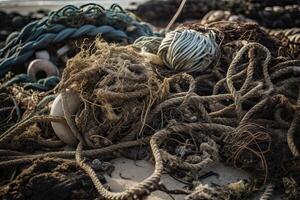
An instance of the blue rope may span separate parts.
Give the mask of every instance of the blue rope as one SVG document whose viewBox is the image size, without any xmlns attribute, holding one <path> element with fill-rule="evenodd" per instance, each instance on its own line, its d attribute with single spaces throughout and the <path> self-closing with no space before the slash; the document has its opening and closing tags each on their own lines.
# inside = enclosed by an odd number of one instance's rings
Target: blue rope
<svg viewBox="0 0 300 200">
<path fill-rule="evenodd" d="M 78 7 L 69 5 L 62 8 L 55 12 L 51 12 L 48 16 L 38 21 L 32 22 L 25 26 L 18 34 L 14 33 L 4 48 L 0 50 L 0 77 L 2 77 L 15 66 L 21 65 L 34 55 L 35 51 L 46 48 L 50 45 L 72 39 L 88 36 L 94 37 L 100 34 L 105 38 L 108 38 L 114 41 L 124 41 L 131 43 L 141 36 L 149 36 L 153 35 L 152 29 L 146 24 L 140 21 L 132 14 L 124 10 L 118 5 L 114 4 L 108 9 L 106 10 L 101 6 L 97 4 L 88 4 Z M 83 20 L 81 25 L 76 24 L 80 19 Z"/>
<path fill-rule="evenodd" d="M 51 76 L 40 80 L 36 82 L 36 81 L 26 74 L 18 74 L 11 79 L 4 83 L 1 87 L 2 88 L 6 88 L 4 87 L 10 86 L 14 84 L 22 84 L 24 89 L 31 89 L 41 91 L 47 91 L 54 88 L 59 82 L 60 81 L 59 77 L 55 76 Z"/>
</svg>

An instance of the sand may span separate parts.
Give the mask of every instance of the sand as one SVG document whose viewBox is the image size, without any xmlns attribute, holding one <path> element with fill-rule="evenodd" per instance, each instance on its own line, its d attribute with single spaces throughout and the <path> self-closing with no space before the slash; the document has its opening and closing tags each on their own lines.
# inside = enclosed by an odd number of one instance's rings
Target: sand
<svg viewBox="0 0 300 200">
<path fill-rule="evenodd" d="M 153 165 L 149 162 L 144 160 L 136 161 L 124 158 L 118 158 L 111 161 L 115 168 L 114 172 L 112 173 L 112 177 L 106 176 L 106 178 L 110 187 L 112 192 L 120 192 L 133 186 L 140 182 L 146 178 L 151 175 L 154 169 Z M 211 176 L 205 179 L 200 183 L 204 184 L 213 184 L 223 185 L 243 179 L 247 179 L 248 180 L 250 176 L 245 172 L 241 170 L 226 166 L 221 163 L 217 163 L 217 164 L 211 167 L 202 170 L 207 172 L 212 171 L 218 174 L 220 176 Z M 185 185 L 182 183 L 177 181 L 170 176 L 166 174 L 162 176 L 162 183 L 169 189 L 183 189 Z M 151 194 L 148 198 L 148 200 L 173 200 L 170 196 L 164 192 L 156 191 Z M 172 195 L 175 200 L 183 200 L 185 196 L 181 195 Z M 281 197 L 276 196 L 271 200 L 281 200 Z M 257 193 L 253 199 L 258 199 L 261 193 Z"/>
<path fill-rule="evenodd" d="M 112 175 L 112 177 L 106 176 L 107 181 L 110 186 L 112 191 L 117 192 L 123 191 L 124 189 L 129 188 L 133 186 L 139 182 L 150 176 L 154 169 L 153 165 L 147 161 L 142 160 L 140 161 L 136 161 L 123 158 L 113 159 L 112 163 L 116 168 Z M 203 184 L 208 183 L 214 183 L 222 185 L 235 181 L 242 179 L 247 179 L 248 175 L 244 171 L 231 168 L 232 167 L 227 167 L 220 163 L 208 169 L 204 169 L 204 171 L 213 171 L 219 174 L 220 177 L 212 176 L 203 180 Z M 162 178 L 162 183 L 169 189 L 182 189 L 185 185 L 182 183 L 177 181 L 170 176 L 165 174 Z M 151 194 L 148 198 L 150 200 L 173 200 L 168 194 L 158 191 Z M 177 200 L 183 199 L 185 197 L 181 195 L 172 195 Z"/>
</svg>

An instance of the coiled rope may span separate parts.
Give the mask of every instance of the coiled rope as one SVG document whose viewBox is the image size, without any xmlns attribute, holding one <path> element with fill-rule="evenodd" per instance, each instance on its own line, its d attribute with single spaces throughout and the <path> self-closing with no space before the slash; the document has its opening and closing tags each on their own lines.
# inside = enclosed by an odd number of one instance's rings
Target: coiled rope
<svg viewBox="0 0 300 200">
<path fill-rule="evenodd" d="M 153 54 L 157 54 L 166 66 L 168 68 L 173 71 L 180 72 L 182 71 L 187 73 L 194 72 L 204 72 L 213 63 L 217 63 L 220 54 L 218 45 L 216 41 L 216 35 L 214 31 L 210 30 L 206 32 L 200 32 L 190 29 L 185 29 L 182 28 L 169 32 L 166 34 L 165 38 L 153 36 L 151 37 L 144 36 L 136 40 L 134 44 L 135 47 L 151 53 Z"/>
<path fill-rule="evenodd" d="M 201 33 L 194 30 L 177 29 L 177 30 L 167 33 L 160 46 L 158 50 L 158 54 L 166 65 L 171 69 L 178 71 L 193 72 L 205 71 L 210 64 L 217 58 L 218 50 L 218 46 L 215 40 L 215 35 L 213 31 L 209 31 L 208 33 Z"/>
<path fill-rule="evenodd" d="M 101 34 L 104 38 L 108 38 L 114 41 L 123 41 L 131 43 L 140 36 L 151 36 L 153 33 L 150 27 L 146 24 L 141 22 L 131 14 L 125 11 L 118 5 L 114 4 L 107 10 L 96 4 L 87 4 L 77 8 L 77 7 L 70 5 L 66 6 L 55 12 L 51 12 L 49 16 L 39 21 L 32 22 L 23 28 L 19 33 L 12 36 L 4 48 L 0 50 L 0 77 L 3 77 L 5 73 L 12 69 L 13 66 L 19 65 L 23 65 L 29 58 L 33 56 L 36 50 L 42 49 L 47 47 L 50 45 L 63 42 L 69 39 L 73 39 L 83 37 L 93 37 Z"/>
</svg>

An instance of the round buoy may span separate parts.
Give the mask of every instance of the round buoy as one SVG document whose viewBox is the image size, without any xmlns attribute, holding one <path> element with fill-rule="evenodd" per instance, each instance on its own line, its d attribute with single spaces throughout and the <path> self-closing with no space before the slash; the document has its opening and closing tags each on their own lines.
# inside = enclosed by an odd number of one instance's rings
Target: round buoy
<svg viewBox="0 0 300 200">
<path fill-rule="evenodd" d="M 70 146 L 74 146 L 78 143 L 70 128 L 67 124 L 68 123 L 55 122 L 51 122 L 52 127 L 58 138 L 59 138 L 68 145 Z M 66 95 L 67 100 L 68 104 L 68 109 L 71 114 L 74 114 L 77 110 L 80 105 L 81 102 L 79 96 L 75 93 L 71 92 L 67 92 Z M 59 94 L 54 101 L 51 108 L 50 115 L 57 116 L 64 116 L 62 101 L 62 96 L 63 95 Z"/>
<path fill-rule="evenodd" d="M 58 76 L 59 74 L 58 68 L 54 65 L 51 61 L 43 59 L 34 59 L 29 65 L 27 70 L 27 74 L 35 80 L 37 80 L 48 77 L 53 76 Z"/>
</svg>

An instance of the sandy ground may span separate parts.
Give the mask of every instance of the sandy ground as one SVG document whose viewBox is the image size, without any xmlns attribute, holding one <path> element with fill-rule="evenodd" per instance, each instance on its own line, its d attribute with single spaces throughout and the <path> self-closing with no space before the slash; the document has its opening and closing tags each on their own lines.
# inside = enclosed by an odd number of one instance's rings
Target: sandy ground
<svg viewBox="0 0 300 200">
<path fill-rule="evenodd" d="M 143 160 L 135 162 L 131 160 L 123 158 L 119 158 L 112 161 L 112 164 L 116 167 L 114 173 L 113 171 L 112 177 L 106 176 L 108 183 L 111 187 L 111 190 L 115 192 L 119 192 L 129 188 L 135 185 L 143 180 L 152 174 L 154 168 L 152 164 L 148 162 Z M 208 169 L 204 169 L 204 171 L 213 171 L 219 174 L 219 177 L 213 176 L 203 180 L 203 184 L 215 183 L 221 185 L 227 184 L 241 179 L 247 179 L 248 175 L 243 171 L 234 169 L 230 167 L 227 167 L 221 164 L 217 164 L 217 165 Z M 163 175 L 162 179 L 162 183 L 169 189 L 182 189 L 185 185 L 177 181 L 168 175 Z M 165 193 L 161 192 L 154 192 L 147 198 L 150 200 L 173 200 L 170 196 Z M 172 196 L 177 200 L 181 200 L 184 196 L 180 195 Z"/>
<path fill-rule="evenodd" d="M 133 186 L 140 182 L 151 175 L 154 169 L 153 165 L 147 161 L 141 160 L 136 162 L 125 158 L 117 158 L 112 161 L 112 163 L 115 167 L 115 171 L 112 173 L 112 177 L 106 176 L 106 178 L 113 192 L 120 192 Z M 219 163 L 214 166 L 202 170 L 207 172 L 212 171 L 220 175 L 218 176 L 211 176 L 203 180 L 201 184 L 209 184 L 214 183 L 219 185 L 223 185 L 243 179 L 247 179 L 250 177 L 246 172 L 226 166 L 220 163 Z M 165 174 L 162 178 L 162 183 L 169 189 L 182 189 L 185 185 L 182 183 L 177 181 L 170 176 Z M 151 193 L 147 200 L 173 200 L 168 194 L 158 191 Z M 172 195 L 175 200 L 183 200 L 184 196 L 182 195 Z M 277 195 L 271 200 L 282 200 Z M 261 194 L 257 194 L 253 199 L 258 199 Z"/>
<path fill-rule="evenodd" d="M 115 192 L 119 192 L 129 188 L 135 185 L 151 175 L 154 169 L 153 165 L 146 161 L 137 161 L 136 163 L 132 160 L 127 159 L 123 158 L 117 158 L 112 163 L 116 168 L 111 177 L 106 176 L 108 183 L 111 186 L 111 190 Z M 170 189 L 182 189 L 185 185 L 177 181 L 168 175 L 163 175 L 162 182 Z M 163 200 L 161 199 L 167 200 L 171 199 L 166 193 L 160 192 L 154 192 L 147 198 L 153 200 Z M 175 199 L 183 199 L 183 196 L 177 195 Z"/>
</svg>

